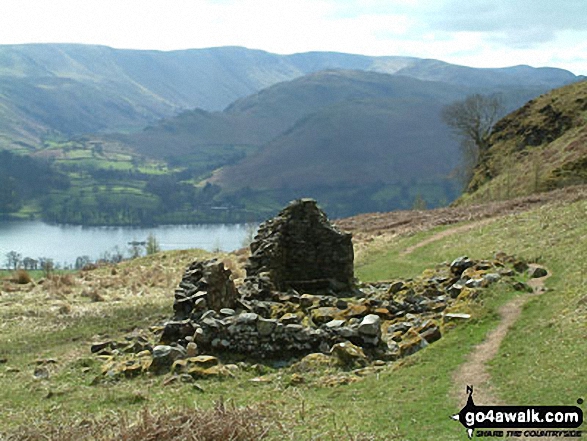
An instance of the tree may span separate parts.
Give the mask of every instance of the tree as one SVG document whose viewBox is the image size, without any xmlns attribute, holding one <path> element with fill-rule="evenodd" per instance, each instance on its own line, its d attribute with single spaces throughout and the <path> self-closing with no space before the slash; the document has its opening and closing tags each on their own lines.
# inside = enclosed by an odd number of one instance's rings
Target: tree
<svg viewBox="0 0 587 441">
<path fill-rule="evenodd" d="M 503 116 L 504 108 L 501 100 L 497 95 L 490 96 L 475 94 L 467 97 L 463 100 L 454 102 L 443 109 L 441 115 L 443 120 L 460 140 L 460 144 L 462 156 L 462 174 L 465 181 L 469 183 L 474 168 L 478 163 L 480 155 L 484 154 L 489 147 L 489 138 L 492 133 L 495 123 Z"/>
<path fill-rule="evenodd" d="M 23 256 L 15 251 L 11 251 L 6 254 L 7 269 L 11 268 L 15 270 L 19 268 Z"/>
<path fill-rule="evenodd" d="M 245 236 L 242 241 L 242 245 L 244 248 L 248 248 L 253 241 L 256 235 L 258 228 L 258 224 L 250 222 L 246 224 L 245 229 Z"/>
<path fill-rule="evenodd" d="M 142 242 L 134 240 L 130 242 L 128 242 L 129 248 L 130 259 L 135 259 L 141 257 L 142 253 L 142 248 L 146 246 L 146 242 Z"/>
<path fill-rule="evenodd" d="M 153 233 L 149 233 L 146 243 L 146 251 L 147 255 L 155 254 L 161 250 L 160 247 L 159 243 L 157 239 Z"/>
<path fill-rule="evenodd" d="M 124 254 L 117 245 L 116 245 L 112 251 L 110 261 L 113 263 L 119 263 L 123 261 L 124 259 Z"/>
<path fill-rule="evenodd" d="M 36 270 L 38 266 L 38 261 L 29 257 L 25 257 L 23 260 L 23 266 L 25 270 Z"/>
<path fill-rule="evenodd" d="M 49 277 L 53 272 L 55 268 L 55 265 L 53 259 L 44 257 L 39 257 L 38 261 L 41 268 L 43 272 L 45 277 Z"/>
<path fill-rule="evenodd" d="M 89 256 L 85 255 L 83 256 L 79 256 L 77 257 L 75 262 L 75 266 L 74 266 L 76 270 L 80 270 L 82 269 L 91 262 L 91 260 Z"/>
</svg>

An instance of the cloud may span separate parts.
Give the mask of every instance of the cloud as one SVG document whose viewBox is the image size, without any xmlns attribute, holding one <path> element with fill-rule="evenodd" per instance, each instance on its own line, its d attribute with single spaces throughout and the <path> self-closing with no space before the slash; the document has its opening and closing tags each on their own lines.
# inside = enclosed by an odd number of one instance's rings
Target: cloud
<svg viewBox="0 0 587 441">
<path fill-rule="evenodd" d="M 397 55 L 439 59 L 455 63 L 484 67 L 516 64 L 555 65 L 568 68 L 576 72 L 587 73 L 587 60 L 584 42 L 587 31 L 587 0 L 566 0 L 559 2 L 539 0 L 226 0 L 55 0 L 43 2 L 36 0 L 0 0 L 0 44 L 40 42 L 71 42 L 106 45 L 119 48 L 152 49 L 166 50 L 236 45 L 284 54 L 309 51 L 333 51 L 374 55 Z"/>
<path fill-rule="evenodd" d="M 455 32 L 469 31 L 482 32 L 494 35 L 506 45 L 510 40 L 515 46 L 524 41 L 540 43 L 554 39 L 557 32 L 567 30 L 587 30 L 587 2 L 583 0 L 566 0 L 557 2 L 550 0 L 470 0 L 466 2 L 454 0 L 448 0 L 434 11 L 434 15 L 429 15 L 428 23 L 432 28 Z"/>
</svg>

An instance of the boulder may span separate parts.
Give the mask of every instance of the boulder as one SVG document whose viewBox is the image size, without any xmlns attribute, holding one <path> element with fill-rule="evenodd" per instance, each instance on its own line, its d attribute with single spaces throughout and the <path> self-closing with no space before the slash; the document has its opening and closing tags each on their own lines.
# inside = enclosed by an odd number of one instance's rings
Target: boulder
<svg viewBox="0 0 587 441">
<path fill-rule="evenodd" d="M 381 337 L 381 318 L 377 315 L 373 314 L 369 314 L 363 318 L 358 327 L 359 334 L 368 336 L 373 337 Z"/>
<path fill-rule="evenodd" d="M 334 307 L 321 307 L 316 309 L 312 310 L 311 315 L 312 320 L 316 325 L 320 325 L 325 324 L 335 319 L 335 318 L 340 311 Z"/>
<path fill-rule="evenodd" d="M 167 372 L 176 360 L 186 357 L 186 353 L 185 349 L 178 347 L 166 345 L 158 345 L 153 348 L 152 355 L 152 362 L 150 366 L 150 370 L 157 373 Z"/>
<path fill-rule="evenodd" d="M 354 367 L 361 366 L 365 366 L 368 360 L 363 351 L 360 347 L 355 345 L 350 342 L 346 341 L 346 342 L 337 343 L 331 348 L 330 352 L 337 360 L 341 364 Z"/>
<path fill-rule="evenodd" d="M 399 345 L 399 351 L 401 357 L 405 357 L 411 355 L 428 346 L 428 342 L 424 338 L 418 337 L 413 339 Z"/>
<path fill-rule="evenodd" d="M 535 266 L 531 266 L 528 270 L 528 276 L 531 278 L 540 278 L 544 277 L 548 275 L 548 272 L 542 267 Z"/>
<path fill-rule="evenodd" d="M 454 275 L 459 276 L 468 268 L 472 267 L 476 263 L 470 259 L 466 256 L 461 256 L 452 261 L 450 265 L 450 270 Z"/>
<path fill-rule="evenodd" d="M 274 319 L 269 319 L 259 318 L 257 322 L 257 332 L 258 330 L 260 336 L 267 336 L 272 334 L 276 328 L 278 322 Z"/>
</svg>

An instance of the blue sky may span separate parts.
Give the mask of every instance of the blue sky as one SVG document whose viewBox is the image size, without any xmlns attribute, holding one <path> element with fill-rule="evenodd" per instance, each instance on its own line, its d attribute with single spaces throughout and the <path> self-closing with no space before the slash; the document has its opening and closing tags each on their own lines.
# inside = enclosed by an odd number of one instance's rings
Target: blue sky
<svg viewBox="0 0 587 441">
<path fill-rule="evenodd" d="M 0 5 L 0 44 L 43 42 L 64 42 L 98 44 L 121 48 L 170 50 L 235 45 L 285 54 L 309 51 L 333 51 L 374 55 L 398 55 L 440 59 L 448 62 L 478 67 L 498 67 L 522 64 L 561 67 L 587 76 L 587 0 L 428 0 L 58 0 L 1 0 Z"/>
</svg>

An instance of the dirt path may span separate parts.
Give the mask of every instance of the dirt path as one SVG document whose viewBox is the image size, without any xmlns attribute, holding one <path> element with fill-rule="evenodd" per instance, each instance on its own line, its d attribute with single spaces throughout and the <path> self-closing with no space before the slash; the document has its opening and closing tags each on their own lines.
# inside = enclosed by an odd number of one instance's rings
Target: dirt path
<svg viewBox="0 0 587 441">
<path fill-rule="evenodd" d="M 435 234 L 425 239 L 418 243 L 407 248 L 400 252 L 400 256 L 404 256 L 412 253 L 417 249 L 427 245 L 434 242 L 455 234 L 461 233 L 490 223 L 496 220 L 496 218 L 489 218 L 450 228 Z"/>
<path fill-rule="evenodd" d="M 520 316 L 524 304 L 532 298 L 545 292 L 544 282 L 550 275 L 550 273 L 543 277 L 531 279 L 528 284 L 534 289 L 532 293 L 518 296 L 505 304 L 499 309 L 500 321 L 499 325 L 487 335 L 485 341 L 475 347 L 464 364 L 453 374 L 453 396 L 461 406 L 465 405 L 467 397 L 465 393 L 466 385 L 473 385 L 475 403 L 479 405 L 494 405 L 507 404 L 500 400 L 491 384 L 491 378 L 486 366 L 488 362 L 496 356 L 500 346 L 508 331 Z M 531 264 L 531 267 L 540 267 L 540 265 Z"/>
</svg>

